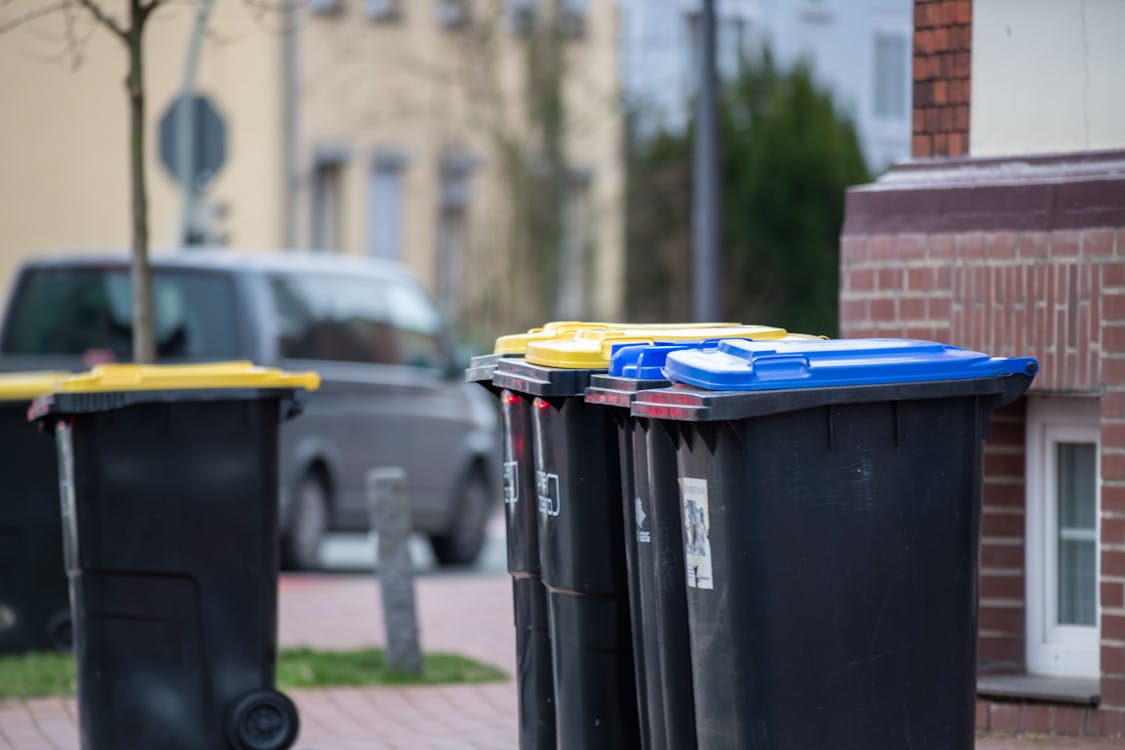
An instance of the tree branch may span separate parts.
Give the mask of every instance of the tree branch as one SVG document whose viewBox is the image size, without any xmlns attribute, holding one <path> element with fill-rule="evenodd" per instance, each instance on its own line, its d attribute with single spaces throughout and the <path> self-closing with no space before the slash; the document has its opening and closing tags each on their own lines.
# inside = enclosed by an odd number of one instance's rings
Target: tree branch
<svg viewBox="0 0 1125 750">
<path fill-rule="evenodd" d="M 92 0 L 75 0 L 79 5 L 85 9 L 100 23 L 110 31 L 119 37 L 123 41 L 127 41 L 127 31 L 113 17 L 108 14 Z"/>
<path fill-rule="evenodd" d="M 26 11 L 20 15 L 9 21 L 0 24 L 0 34 L 4 33 L 37 19 L 65 9 L 70 5 L 70 0 L 60 0 L 62 1 L 41 7 L 39 9 Z"/>
<path fill-rule="evenodd" d="M 149 2 L 141 5 L 139 9 L 139 20 L 142 24 L 148 17 L 152 13 L 160 6 L 166 2 L 166 0 L 149 0 Z"/>
</svg>

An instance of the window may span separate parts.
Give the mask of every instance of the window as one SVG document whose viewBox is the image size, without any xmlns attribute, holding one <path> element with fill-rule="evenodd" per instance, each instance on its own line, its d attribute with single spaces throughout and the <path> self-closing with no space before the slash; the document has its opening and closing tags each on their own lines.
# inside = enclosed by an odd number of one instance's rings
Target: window
<svg viewBox="0 0 1125 750">
<path fill-rule="evenodd" d="M 517 34 L 526 34 L 530 32 L 534 23 L 534 15 L 536 0 L 508 0 L 508 21 L 511 32 Z"/>
<path fill-rule="evenodd" d="M 1033 398 L 1029 399 L 1027 427 L 1027 659 L 1029 672 L 1054 676 L 1097 677 L 1099 673 L 1098 530 L 1099 504 L 1099 407 L 1097 399 Z"/>
<path fill-rule="evenodd" d="M 458 28 L 465 25 L 469 20 L 469 15 L 468 0 L 440 0 L 438 7 L 438 21 L 441 26 L 447 28 Z"/>
<path fill-rule="evenodd" d="M 391 363 L 395 362 L 393 336 L 385 304 L 386 284 L 376 279 L 346 276 L 317 275 L 313 276 L 278 276 L 271 279 L 270 290 L 278 323 L 277 338 L 277 352 L 283 358 L 375 363 Z"/>
<path fill-rule="evenodd" d="M 438 235 L 438 289 L 440 302 L 447 314 L 454 315 L 459 311 L 460 293 L 467 240 L 468 211 L 470 195 L 470 181 L 475 162 L 471 157 L 453 156 L 443 160 L 441 175 L 441 200 Z"/>
<path fill-rule="evenodd" d="M 366 0 L 366 13 L 369 19 L 376 21 L 393 21 L 400 19 L 401 11 L 398 0 Z"/>
<path fill-rule="evenodd" d="M 905 121 L 908 116 L 908 58 L 909 48 L 905 34 L 892 32 L 880 32 L 875 35 L 874 115 L 881 120 Z"/>
<path fill-rule="evenodd" d="M 24 276 L 15 296 L 3 351 L 19 354 L 87 354 L 95 351 L 121 361 L 132 360 L 132 286 L 128 269 L 59 268 L 33 271 Z M 239 343 L 234 285 L 228 276 L 208 272 L 153 269 L 153 295 L 157 354 L 162 361 L 220 360 L 244 356 Z"/>
<path fill-rule="evenodd" d="M 312 13 L 317 14 L 328 15 L 340 12 L 342 4 L 341 0 L 310 0 L 309 4 L 309 8 Z"/>
<path fill-rule="evenodd" d="M 408 160 L 402 154 L 386 153 L 377 155 L 373 163 L 371 174 L 370 201 L 369 254 L 379 258 L 399 260 L 403 257 L 403 226 L 404 198 L 403 174 Z"/>
<path fill-rule="evenodd" d="M 427 368 L 441 368 L 444 362 L 442 339 L 443 320 L 422 289 L 412 283 L 401 282 L 389 285 L 387 302 L 397 347 L 397 362 L 408 366 Z"/>
<path fill-rule="evenodd" d="M 562 30 L 564 34 L 571 36 L 581 36 L 585 31 L 587 20 L 587 0 L 563 0 L 562 7 Z"/>
<path fill-rule="evenodd" d="M 341 249 L 343 221 L 343 176 L 347 157 L 337 149 L 319 153 L 314 161 L 312 195 L 313 200 L 310 245 L 313 250 L 336 251 Z"/>
</svg>

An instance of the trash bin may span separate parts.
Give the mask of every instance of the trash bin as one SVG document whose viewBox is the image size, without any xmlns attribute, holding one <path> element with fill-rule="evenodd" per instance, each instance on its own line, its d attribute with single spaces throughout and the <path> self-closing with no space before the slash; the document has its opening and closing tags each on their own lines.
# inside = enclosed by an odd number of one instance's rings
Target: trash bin
<svg viewBox="0 0 1125 750">
<path fill-rule="evenodd" d="M 523 357 L 530 341 L 569 335 L 581 323 L 555 322 L 525 333 L 500 337 L 496 341 L 493 354 L 474 357 L 466 373 L 466 381 L 479 383 L 499 397 L 501 410 L 503 478 L 508 570 L 512 578 L 514 623 L 516 630 L 516 668 L 519 746 L 523 750 L 553 750 L 556 746 L 556 723 L 549 629 L 547 619 L 546 591 L 541 584 L 531 429 L 531 399 L 491 385 L 498 361 L 508 357 Z"/>
<path fill-rule="evenodd" d="M 586 402 L 611 407 L 617 424 L 623 466 L 632 466 L 631 481 L 623 481 L 623 508 L 625 519 L 625 540 L 635 656 L 647 683 L 640 691 L 647 703 L 648 744 L 653 750 L 694 748 L 695 736 L 690 650 L 665 648 L 661 644 L 688 643 L 688 623 L 675 444 L 667 423 L 629 416 L 630 405 L 641 391 L 671 386 L 662 371 L 668 353 L 698 346 L 693 344 L 635 345 L 620 346 L 614 353 L 608 373 L 592 375 L 585 396 Z M 823 340 L 816 336 L 788 333 L 784 340 Z"/>
<path fill-rule="evenodd" d="M 513 596 L 516 633 L 517 666 L 516 675 L 519 700 L 519 734 L 521 750 L 549 750 L 556 746 L 556 723 L 546 591 L 542 586 L 537 524 L 538 518 L 531 424 L 532 397 L 494 386 L 492 380 L 497 364 L 503 359 L 525 356 L 529 343 L 573 338 L 581 331 L 649 330 L 664 327 L 577 321 L 555 321 L 521 334 L 502 336 L 496 340 L 493 354 L 474 357 L 466 373 L 466 380 L 482 384 L 500 398 L 503 433 L 503 467 L 508 569 L 513 579 Z M 701 324 L 683 324 L 681 328 L 705 327 Z M 715 323 L 706 327 L 735 325 Z"/>
<path fill-rule="evenodd" d="M 977 591 L 982 443 L 991 410 L 1021 396 L 1038 368 L 1032 359 L 1000 359 L 931 342 L 873 339 L 811 343 L 725 341 L 705 349 L 670 352 L 664 371 L 679 387 L 644 391 L 633 401 L 632 416 L 656 418 L 676 425 L 696 721 L 699 749 L 749 747 L 771 750 L 907 748 L 918 750 L 970 750 L 974 742 Z"/>
<path fill-rule="evenodd" d="M 647 700 L 640 692 L 648 680 L 633 660 L 624 539 L 624 518 L 620 499 L 631 483 L 631 466 L 622 471 L 617 430 L 610 411 L 583 402 L 590 375 L 606 370 L 614 346 L 665 339 L 698 340 L 718 336 L 781 336 L 786 332 L 774 328 L 749 326 L 737 328 L 582 330 L 567 339 L 529 342 L 526 359 L 503 359 L 496 366 L 493 384 L 534 400 L 531 409 L 542 580 L 547 590 L 559 747 L 564 748 L 622 748 L 648 746 L 648 719 L 637 714 L 647 709 Z"/>
<path fill-rule="evenodd" d="M 65 556 L 73 605 L 80 736 L 83 750 L 158 748 L 165 750 L 284 750 L 295 741 L 299 720 L 292 702 L 274 689 L 277 639 L 278 503 L 278 430 L 281 421 L 296 414 L 305 391 L 315 389 L 320 381 L 314 373 L 290 374 L 240 363 L 197 366 L 103 365 L 86 374 L 60 380 L 54 392 L 35 401 L 31 415 L 53 428 L 58 448 Z"/>
<path fill-rule="evenodd" d="M 50 391 L 54 383 L 67 374 L 56 371 L 0 375 L 0 452 L 5 456 L 5 474 L 0 492 L 0 654 L 69 648 L 71 644 L 70 605 L 66 577 L 63 566 L 63 550 L 59 503 L 58 475 L 54 445 L 35 434 L 36 430 L 27 420 L 27 410 L 33 399 Z"/>
</svg>

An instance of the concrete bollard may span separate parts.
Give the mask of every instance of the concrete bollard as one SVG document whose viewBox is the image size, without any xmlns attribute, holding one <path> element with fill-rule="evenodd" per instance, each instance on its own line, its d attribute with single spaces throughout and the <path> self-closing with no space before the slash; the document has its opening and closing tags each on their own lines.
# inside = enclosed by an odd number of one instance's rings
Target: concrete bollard
<svg viewBox="0 0 1125 750">
<path fill-rule="evenodd" d="M 416 675 L 421 673 L 422 666 L 419 643 L 412 569 L 408 541 L 411 530 L 410 508 L 404 468 L 398 467 L 386 467 L 370 470 L 366 476 L 371 528 L 378 533 L 376 566 L 381 588 L 387 639 L 386 660 L 391 668 Z"/>
</svg>

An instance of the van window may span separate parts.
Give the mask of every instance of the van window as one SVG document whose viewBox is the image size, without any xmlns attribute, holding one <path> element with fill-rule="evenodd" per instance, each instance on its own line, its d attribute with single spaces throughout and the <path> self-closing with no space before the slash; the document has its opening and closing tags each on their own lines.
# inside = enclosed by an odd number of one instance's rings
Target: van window
<svg viewBox="0 0 1125 750">
<path fill-rule="evenodd" d="M 277 345 L 280 356 L 284 358 L 377 363 L 395 362 L 393 333 L 385 312 L 385 284 L 376 279 L 321 275 L 300 277 L 278 276 L 272 278 L 270 285 L 279 327 Z"/>
<path fill-rule="evenodd" d="M 394 324 L 400 363 L 411 366 L 429 368 L 439 368 L 443 366 L 443 348 L 441 338 L 442 320 L 440 315 L 421 289 L 413 284 L 397 283 L 389 286 L 388 303 L 391 319 Z"/>
<path fill-rule="evenodd" d="M 5 331 L 4 351 L 19 354 L 83 354 L 93 349 L 111 352 L 118 361 L 132 359 L 132 286 L 127 269 L 67 268 L 48 268 L 26 271 L 17 289 Z M 153 269 L 155 332 L 158 357 L 165 360 L 229 359 L 240 356 L 234 286 L 229 276 L 205 272 Z"/>
</svg>

